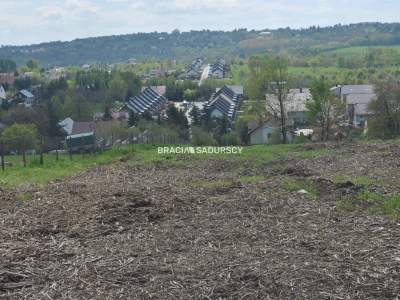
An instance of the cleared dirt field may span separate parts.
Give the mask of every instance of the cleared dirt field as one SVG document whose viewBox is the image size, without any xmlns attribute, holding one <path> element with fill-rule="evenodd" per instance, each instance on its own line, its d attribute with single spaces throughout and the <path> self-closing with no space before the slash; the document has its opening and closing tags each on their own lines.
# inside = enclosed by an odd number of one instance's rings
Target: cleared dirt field
<svg viewBox="0 0 400 300">
<path fill-rule="evenodd" d="M 130 161 L 94 168 L 64 181 L 54 182 L 43 188 L 30 187 L 0 193 L 0 298 L 11 299 L 282 299 L 395 299 L 400 297 L 400 222 L 395 219 L 397 211 L 388 216 L 380 210 L 378 200 L 360 197 L 367 192 L 393 200 L 400 192 L 400 146 L 394 143 L 363 145 L 308 145 L 303 150 L 327 149 L 324 155 L 309 159 L 287 158 L 262 164 L 232 159 L 193 159 L 188 157 L 145 164 Z"/>
</svg>

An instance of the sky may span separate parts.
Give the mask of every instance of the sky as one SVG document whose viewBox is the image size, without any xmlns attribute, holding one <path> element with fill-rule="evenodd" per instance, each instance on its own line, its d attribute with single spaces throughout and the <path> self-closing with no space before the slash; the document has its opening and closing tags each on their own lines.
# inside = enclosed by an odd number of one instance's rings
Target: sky
<svg viewBox="0 0 400 300">
<path fill-rule="evenodd" d="M 214 30 L 232 30 L 237 28 L 260 29 L 273 29 L 283 27 L 302 28 L 314 25 L 324 26 L 328 25 L 378 21 L 379 22 L 400 22 L 400 0 L 280 0 L 276 1 L 268 0 L 16 0 L 0 0 L 0 45 L 23 45 L 51 41 L 68 41 L 77 38 L 145 32 L 170 32 L 175 29 L 183 31 L 207 29 Z"/>
</svg>

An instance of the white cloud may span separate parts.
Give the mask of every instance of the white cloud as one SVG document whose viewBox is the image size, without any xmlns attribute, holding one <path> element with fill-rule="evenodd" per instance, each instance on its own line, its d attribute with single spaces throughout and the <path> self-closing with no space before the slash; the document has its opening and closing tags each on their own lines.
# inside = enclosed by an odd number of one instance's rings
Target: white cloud
<svg viewBox="0 0 400 300">
<path fill-rule="evenodd" d="M 0 0 L 0 44 L 21 44 L 53 40 L 68 40 L 79 37 L 94 36 L 139 32 L 160 31 L 170 31 L 176 28 L 183 30 L 200 29 L 218 29 L 227 30 L 246 27 L 258 29 L 284 27 L 304 27 L 312 25 L 323 25 L 367 21 L 398 21 L 398 11 L 400 11 L 400 2 L 391 0 L 309 0 L 151 0 L 20 0 Z"/>
</svg>

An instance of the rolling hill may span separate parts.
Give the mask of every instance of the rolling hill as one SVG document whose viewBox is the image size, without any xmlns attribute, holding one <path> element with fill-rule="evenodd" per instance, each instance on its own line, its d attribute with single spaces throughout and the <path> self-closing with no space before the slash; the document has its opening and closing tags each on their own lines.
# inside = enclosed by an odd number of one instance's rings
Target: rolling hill
<svg viewBox="0 0 400 300">
<path fill-rule="evenodd" d="M 155 60 L 176 58 L 182 61 L 188 61 L 198 56 L 213 58 L 220 56 L 227 58 L 244 58 L 257 53 L 278 53 L 283 52 L 296 55 L 316 55 L 328 51 L 335 51 L 342 48 L 372 46 L 389 46 L 400 45 L 400 23 L 360 23 L 348 25 L 338 25 L 327 27 L 313 27 L 302 29 L 295 29 L 285 28 L 260 31 L 241 29 L 230 31 L 212 31 L 208 30 L 184 32 L 175 31 L 171 33 L 141 33 L 80 39 L 69 41 L 60 41 L 24 46 L 0 46 L 0 58 L 7 58 L 16 61 L 19 66 L 30 59 L 38 59 L 44 66 L 59 65 L 57 66 L 78 65 L 89 63 L 111 63 L 125 61 L 131 58 L 142 60 L 157 59 Z"/>
</svg>

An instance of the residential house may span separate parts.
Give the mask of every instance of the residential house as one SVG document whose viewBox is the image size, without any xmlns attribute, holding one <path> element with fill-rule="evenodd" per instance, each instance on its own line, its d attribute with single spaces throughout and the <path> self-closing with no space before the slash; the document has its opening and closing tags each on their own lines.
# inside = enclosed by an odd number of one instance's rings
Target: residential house
<svg viewBox="0 0 400 300">
<path fill-rule="evenodd" d="M 372 114 L 368 108 L 369 104 L 377 99 L 374 89 L 374 85 L 337 85 L 331 89 L 342 101 L 346 106 L 346 113 L 350 123 L 351 124 L 356 127 L 365 127 L 366 125 L 368 116 Z"/>
<path fill-rule="evenodd" d="M 166 95 L 166 86 L 164 85 L 160 85 L 162 86 L 151 86 L 151 88 L 153 88 L 155 90 L 161 95 L 165 97 Z M 142 93 L 146 88 L 147 87 L 142 87 L 142 91 L 141 89 Z"/>
<path fill-rule="evenodd" d="M 3 102 L 3 101 L 7 99 L 6 93 L 5 90 L 1 84 L 0 86 L 0 106 Z"/>
<path fill-rule="evenodd" d="M 226 64 L 225 60 L 221 59 L 218 59 L 214 64 L 210 66 L 209 77 L 212 78 L 219 79 L 223 79 L 227 77 L 229 70 L 228 66 Z"/>
<path fill-rule="evenodd" d="M 61 68 L 52 68 L 45 71 L 45 75 L 47 79 L 52 80 L 58 80 L 64 77 L 65 77 L 65 68 L 59 67 Z"/>
<path fill-rule="evenodd" d="M 162 110 L 164 110 L 167 103 L 167 99 L 159 93 L 157 89 L 153 87 L 147 87 L 138 95 L 129 99 L 126 105 L 129 110 L 141 115 L 145 113 L 149 113 L 153 116 L 156 116 L 160 114 Z"/>
<path fill-rule="evenodd" d="M 151 71 L 150 69 L 149 76 L 151 78 L 165 78 L 166 76 L 166 71 L 165 71 L 161 69 L 152 69 Z"/>
<path fill-rule="evenodd" d="M 256 126 L 249 130 L 250 144 L 252 145 L 265 144 L 269 144 L 273 142 L 273 135 L 277 133 L 280 134 L 280 124 L 278 120 L 271 116 L 268 120 L 257 126 Z M 287 132 L 286 137 L 287 135 L 287 141 L 290 142 L 293 140 L 293 135 L 291 132 Z"/>
<path fill-rule="evenodd" d="M 13 85 L 15 81 L 15 77 L 14 73 L 0 73 L 0 84 L 4 84 Z"/>
<path fill-rule="evenodd" d="M 191 80 L 199 80 L 201 78 L 202 72 L 200 69 L 190 68 L 186 73 L 186 79 Z"/>
<path fill-rule="evenodd" d="M 111 109 L 111 118 L 112 120 L 127 121 L 129 118 L 129 112 L 126 110 L 122 108 L 123 109 Z M 98 112 L 94 114 L 93 119 L 95 121 L 102 121 L 104 118 L 105 113 L 103 112 Z"/>
<path fill-rule="evenodd" d="M 227 85 L 217 90 L 212 95 L 206 106 L 206 110 L 210 113 L 211 118 L 218 118 L 227 117 L 230 122 L 233 123 L 237 116 L 242 101 L 243 95 L 243 86 L 237 86 Z"/>
<path fill-rule="evenodd" d="M 299 132 L 299 128 L 307 128 L 306 114 L 307 110 L 306 103 L 312 99 L 312 96 L 310 90 L 306 88 L 299 88 L 297 89 L 290 89 L 284 102 L 284 107 L 286 118 L 287 131 L 286 138 L 288 142 L 292 141 L 295 135 Z M 280 134 L 281 127 L 280 118 L 281 114 L 280 105 L 276 95 L 272 94 L 266 94 L 266 107 L 269 114 L 268 119 L 263 123 L 253 127 L 249 132 L 250 140 L 250 144 L 266 144 L 271 143 L 274 133 Z"/>
<path fill-rule="evenodd" d="M 58 124 L 63 131 L 64 131 L 66 135 L 71 135 L 72 133 L 73 126 L 74 122 L 71 118 L 67 118 L 62 121 L 58 123 Z"/>
<path fill-rule="evenodd" d="M 33 106 L 32 105 L 35 99 L 34 95 L 29 91 L 24 89 L 15 94 L 12 100 L 12 104 L 17 105 L 24 105 L 27 107 Z"/>
<path fill-rule="evenodd" d="M 194 60 L 188 67 L 185 75 L 186 79 L 191 80 L 198 80 L 201 78 L 203 70 L 203 60 L 200 58 L 198 58 Z"/>
<path fill-rule="evenodd" d="M 112 110 L 111 115 L 113 120 L 128 121 L 129 117 L 129 112 L 123 109 L 118 109 L 120 110 Z"/>
<path fill-rule="evenodd" d="M 30 79 L 34 77 L 35 73 L 30 71 L 31 72 L 25 72 L 19 75 L 18 78 L 21 79 L 25 80 Z"/>
<path fill-rule="evenodd" d="M 307 124 L 306 118 L 306 114 L 307 110 L 306 103 L 312 99 L 312 96 L 310 90 L 306 88 L 300 88 L 296 89 L 290 89 L 284 101 L 284 108 L 286 116 L 287 124 L 288 125 L 294 128 L 304 128 Z M 277 119 L 279 119 L 281 114 L 280 104 L 275 94 L 266 94 L 267 111 Z"/>
<path fill-rule="evenodd" d="M 85 151 L 94 149 L 96 145 L 95 134 L 95 124 L 92 122 L 74 122 L 71 118 L 67 118 L 59 123 L 60 127 L 63 129 L 66 134 L 66 140 L 69 151 L 74 152 Z"/>
</svg>

